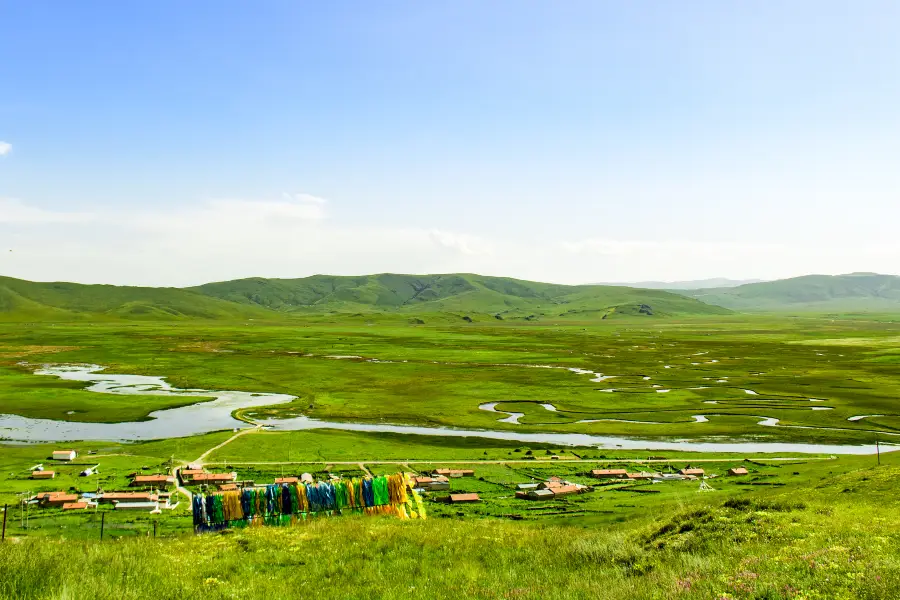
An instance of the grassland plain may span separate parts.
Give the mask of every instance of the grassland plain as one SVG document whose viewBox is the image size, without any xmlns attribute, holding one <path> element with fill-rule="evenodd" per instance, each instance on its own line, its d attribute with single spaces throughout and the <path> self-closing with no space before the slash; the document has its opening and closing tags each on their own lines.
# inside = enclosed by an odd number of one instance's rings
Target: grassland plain
<svg viewBox="0 0 900 600">
<path fill-rule="evenodd" d="M 478 476 L 451 481 L 452 490 L 477 492 L 484 502 L 459 508 L 425 498 L 431 519 L 421 523 L 347 517 L 318 520 L 295 527 L 192 537 L 186 502 L 158 517 L 117 513 L 106 508 L 71 515 L 50 509 L 10 510 L 8 535 L 16 541 L 0 546 L 0 598 L 236 597 L 306 593 L 323 585 L 345 597 L 672 598 L 888 598 L 900 587 L 897 499 L 891 484 L 900 472 L 900 455 L 850 457 L 795 456 L 778 462 L 759 456 L 565 448 L 491 440 L 317 430 L 288 432 L 255 431 L 232 439 L 233 431 L 141 443 L 75 442 L 81 455 L 76 463 L 59 467 L 55 481 L 34 482 L 27 469 L 48 459 L 51 444 L 0 445 L 0 503 L 12 503 L 36 491 L 122 489 L 133 472 L 162 472 L 202 456 L 210 468 L 237 471 L 240 478 L 262 482 L 303 472 L 354 475 L 472 464 Z M 307 415 L 323 419 L 536 431 L 557 431 L 642 436 L 868 443 L 877 435 L 888 442 L 898 430 L 896 348 L 900 327 L 891 317 L 797 318 L 736 316 L 545 323 L 415 321 L 394 315 L 322 316 L 283 321 L 0 324 L 0 412 L 74 421 L 118 421 L 142 418 L 185 398 L 97 394 L 33 372 L 38 364 L 94 363 L 114 373 L 164 375 L 178 387 L 288 393 L 299 398 L 290 404 L 246 411 L 246 417 Z M 544 504 L 514 500 L 515 484 L 557 475 L 587 485 L 589 468 L 624 465 L 631 470 L 671 471 L 689 465 L 704 465 L 716 491 L 700 494 L 697 482 L 600 484 L 589 493 Z M 477 407 L 484 402 L 498 402 L 497 409 L 525 413 L 518 426 Z M 751 470 L 747 479 L 724 478 L 725 469 L 740 464 Z M 100 463 L 98 476 L 81 479 L 79 470 Z M 101 514 L 106 514 L 106 541 L 98 543 Z M 779 419 L 781 427 L 759 427 L 762 417 Z"/>
<path fill-rule="evenodd" d="M 92 363 L 106 366 L 107 372 L 165 376 L 178 387 L 288 393 L 298 397 L 294 402 L 246 413 L 250 417 L 289 417 L 301 414 L 326 420 L 661 437 L 755 437 L 791 441 L 871 442 L 876 435 L 889 442 L 900 430 L 896 341 L 900 328 L 892 319 L 844 319 L 731 316 L 652 321 L 638 318 L 574 324 L 505 324 L 417 325 L 374 317 L 355 323 L 310 319 L 286 323 L 118 323 L 0 324 L 0 412 L 77 421 L 119 421 L 144 417 L 151 411 L 185 402 L 183 398 L 115 396 L 86 392 L 52 378 L 30 374 L 39 363 Z M 496 410 L 525 413 L 518 424 L 499 421 L 504 415 L 478 409 L 487 402 L 497 402 Z M 778 419 L 777 427 L 757 425 L 765 419 Z"/>
<path fill-rule="evenodd" d="M 882 466 L 873 466 L 871 457 L 841 458 L 839 470 L 831 462 L 808 468 L 807 477 L 781 488 L 756 486 L 736 494 L 720 491 L 652 501 L 619 521 L 520 522 L 481 518 L 442 518 L 438 512 L 425 522 L 351 517 L 320 519 L 293 527 L 233 531 L 226 535 L 182 536 L 162 541 L 133 536 L 108 541 L 27 539 L 0 545 L 0 598 L 182 598 L 294 597 L 317 593 L 350 598 L 575 598 L 860 599 L 893 598 L 900 587 L 900 524 L 895 482 L 900 472 L 896 455 L 887 455 Z M 634 505 L 650 494 L 620 494 L 620 504 Z M 490 472 L 481 486 L 502 475 Z"/>
</svg>

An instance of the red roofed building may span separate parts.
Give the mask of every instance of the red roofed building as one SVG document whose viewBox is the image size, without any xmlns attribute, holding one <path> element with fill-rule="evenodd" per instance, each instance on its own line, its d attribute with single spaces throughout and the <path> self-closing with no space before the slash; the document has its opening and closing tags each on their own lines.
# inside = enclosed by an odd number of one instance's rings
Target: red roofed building
<svg viewBox="0 0 900 600">
<path fill-rule="evenodd" d="M 40 505 L 44 507 L 60 507 L 67 503 L 78 502 L 78 495 L 74 494 L 70 494 L 63 492 L 55 492 L 43 497 L 40 502 Z"/>
<path fill-rule="evenodd" d="M 580 491 L 579 487 L 575 485 L 562 485 L 557 487 L 549 488 L 555 497 L 579 493 Z"/>
<path fill-rule="evenodd" d="M 191 481 L 193 483 L 206 483 L 213 484 L 235 482 L 238 474 L 234 473 L 202 473 L 195 475 Z"/>
<path fill-rule="evenodd" d="M 480 497 L 475 493 L 464 493 L 460 494 L 451 494 L 444 500 L 452 504 L 461 503 L 466 503 L 481 502 Z"/>
<path fill-rule="evenodd" d="M 88 507 L 88 502 L 69 502 L 62 505 L 62 510 L 82 510 Z"/>
<path fill-rule="evenodd" d="M 701 468 L 683 468 L 678 472 L 683 475 L 694 476 L 703 476 L 706 472 Z"/>
<path fill-rule="evenodd" d="M 136 475 L 130 484 L 131 487 L 167 487 L 175 482 L 173 476 L 159 474 L 161 475 Z"/>
<path fill-rule="evenodd" d="M 619 479 L 626 478 L 628 475 L 626 469 L 595 469 L 590 472 L 591 477 L 605 479 Z"/>
<path fill-rule="evenodd" d="M 147 492 L 112 492 L 108 493 L 104 493 L 97 498 L 98 502 L 151 502 L 157 500 L 157 496 Z"/>
</svg>

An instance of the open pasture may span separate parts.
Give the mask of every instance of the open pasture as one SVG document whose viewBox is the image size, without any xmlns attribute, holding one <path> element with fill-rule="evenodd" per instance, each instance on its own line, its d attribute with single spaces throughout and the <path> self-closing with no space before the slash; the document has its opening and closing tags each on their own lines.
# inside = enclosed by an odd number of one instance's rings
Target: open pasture
<svg viewBox="0 0 900 600">
<path fill-rule="evenodd" d="M 656 320 L 638 318 L 578 324 L 509 324 L 413 325 L 375 316 L 355 325 L 299 319 L 286 324 L 236 323 L 232 324 L 0 324 L 0 412 L 68 420 L 124 420 L 144 418 L 150 411 L 185 403 L 183 398 L 116 396 L 83 392 L 75 384 L 29 374 L 40 364 L 89 363 L 103 365 L 109 373 L 160 375 L 179 387 L 286 393 L 298 397 L 292 403 L 246 411 L 245 419 L 304 416 L 325 420 L 531 431 L 551 431 L 651 437 L 730 437 L 846 443 L 890 442 L 900 431 L 900 411 L 896 406 L 900 383 L 895 375 L 899 356 L 893 347 L 900 325 L 889 319 L 847 319 L 738 316 Z"/>
</svg>

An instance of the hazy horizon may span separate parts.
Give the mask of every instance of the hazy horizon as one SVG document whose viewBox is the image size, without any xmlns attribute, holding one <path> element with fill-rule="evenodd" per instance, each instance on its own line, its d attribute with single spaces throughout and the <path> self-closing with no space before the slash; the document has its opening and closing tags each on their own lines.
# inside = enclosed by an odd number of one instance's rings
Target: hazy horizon
<svg viewBox="0 0 900 600">
<path fill-rule="evenodd" d="M 897 235 L 900 144 L 900 43 L 894 31 L 900 5 L 882 0 L 851 8 L 836 1 L 749 5 L 703 1 L 685 6 L 576 2 L 334 3 L 163 1 L 147 5 L 116 5 L 90 0 L 72 4 L 8 3 L 0 9 L 0 34 L 16 58 L 0 63 L 0 274 L 29 280 L 182 286 L 254 276 L 294 278 L 319 273 L 337 274 L 466 272 L 558 283 L 680 281 L 721 277 L 768 280 L 815 273 L 892 272 L 900 260 Z"/>
</svg>

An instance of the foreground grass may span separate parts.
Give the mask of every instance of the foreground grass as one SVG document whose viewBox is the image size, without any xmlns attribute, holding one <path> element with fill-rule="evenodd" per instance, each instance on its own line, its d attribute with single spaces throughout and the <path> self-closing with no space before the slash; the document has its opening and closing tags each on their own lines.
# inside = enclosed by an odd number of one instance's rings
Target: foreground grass
<svg viewBox="0 0 900 600">
<path fill-rule="evenodd" d="M 891 485 L 900 473 L 898 467 L 881 467 L 842 474 L 809 487 L 803 494 L 763 495 L 725 501 L 704 499 L 636 522 L 604 528 L 543 526 L 504 521 L 432 519 L 422 523 L 365 518 L 324 519 L 291 528 L 246 530 L 222 535 L 189 536 L 171 540 L 127 539 L 111 542 L 25 540 L 0 546 L 0 598 L 178 598 L 201 595 L 205 598 L 298 597 L 316 594 L 345 598 L 653 598 L 816 599 L 894 598 L 900 589 L 900 516 Z"/>
</svg>

